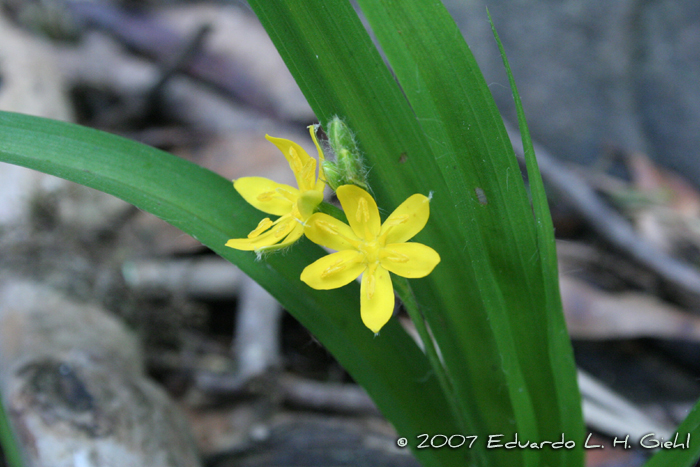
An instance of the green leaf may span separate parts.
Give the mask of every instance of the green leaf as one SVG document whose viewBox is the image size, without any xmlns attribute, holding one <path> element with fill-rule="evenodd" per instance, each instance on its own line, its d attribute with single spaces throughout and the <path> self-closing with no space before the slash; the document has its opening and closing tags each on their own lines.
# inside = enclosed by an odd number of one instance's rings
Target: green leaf
<svg viewBox="0 0 700 467">
<path fill-rule="evenodd" d="M 562 306 L 558 280 L 558 267 L 553 224 L 542 179 L 537 162 L 533 144 L 527 124 L 525 114 L 512 72 L 504 49 L 489 13 L 489 19 L 507 74 L 514 99 L 524 152 L 532 201 L 536 220 L 537 245 L 540 254 L 546 304 L 544 308 L 548 324 L 547 328 L 550 346 L 549 355 L 553 371 L 554 382 L 557 388 L 555 403 L 549 402 L 552 406 L 556 405 L 564 427 L 568 428 L 567 435 L 575 440 L 581 440 L 585 436 L 580 393 L 578 387 L 575 363 L 570 339 L 567 332 Z M 581 447 L 581 443 L 577 443 L 577 449 L 561 451 L 560 465 L 582 464 L 584 455 Z"/>
<path fill-rule="evenodd" d="M 455 24 L 440 3 L 421 1 L 359 1 L 415 114 L 430 142 L 434 156 L 454 200 L 463 200 L 452 219 L 452 229 L 472 233 L 465 238 L 467 256 L 463 259 L 472 263 L 475 273 L 471 288 L 481 291 L 481 319 L 489 322 L 495 342 L 494 353 L 501 354 L 508 392 L 501 395 L 499 406 L 511 405 L 512 411 L 502 411 L 503 415 L 514 421 L 510 427 L 506 420 L 495 416 L 492 410 L 484 411 L 483 400 L 494 399 L 488 384 L 478 380 L 489 371 L 484 368 L 467 378 L 453 371 L 456 389 L 466 404 L 473 400 L 468 411 L 479 414 L 483 434 L 504 432 L 507 440 L 516 433 L 523 439 L 547 439 L 547 434 L 539 431 L 531 394 L 532 389 L 525 380 L 526 375 L 541 377 L 536 367 L 543 365 L 537 358 L 525 359 L 535 352 L 518 348 L 510 322 L 514 317 L 527 316 L 537 309 L 537 279 L 527 268 L 527 259 L 536 256 L 531 218 L 527 217 L 529 208 L 517 165 L 500 117 L 489 91 Z M 460 368 L 460 354 L 471 356 L 470 367 L 478 357 L 472 341 L 460 340 L 467 328 L 472 328 L 476 319 L 464 315 L 456 304 L 452 304 L 448 328 L 442 329 L 433 326 L 436 338 L 445 353 L 447 368 Z M 515 461 L 515 455 L 504 451 L 503 456 L 511 459 L 495 460 L 494 465 L 517 462 L 526 465 L 540 465 L 540 452 L 521 449 L 517 454 L 523 458 Z M 528 330 L 534 323 L 531 317 L 522 330 Z M 474 395 L 466 392 L 475 386 L 481 390 Z M 477 191 L 486 197 L 486 204 L 477 198 Z M 498 452 L 489 455 L 493 458 L 502 454 Z"/>
<path fill-rule="evenodd" d="M 644 464 L 644 467 L 665 467 L 669 466 L 678 467 L 693 467 L 700 458 L 700 442 L 697 441 L 700 436 L 700 399 L 693 407 L 685 420 L 681 423 L 676 432 L 676 436 L 670 438 L 670 442 L 676 440 L 680 443 L 685 443 L 689 441 L 689 448 L 660 449 L 651 459 Z M 652 440 L 650 439 L 645 442 L 649 447 Z"/>
<path fill-rule="evenodd" d="M 487 458 L 504 458 L 504 462 L 523 455 L 521 451 L 490 450 L 487 457 L 485 438 L 488 434 L 515 431 L 513 414 L 502 364 L 504 359 L 512 359 L 515 352 L 501 354 L 495 344 L 491 325 L 501 325 L 503 319 L 490 323 L 484 311 L 486 304 L 478 292 L 476 267 L 481 262 L 466 255 L 465 248 L 472 247 L 461 231 L 455 214 L 468 200 L 462 199 L 455 203 L 436 163 L 429 143 L 412 110 L 349 3 L 343 0 L 309 2 L 253 0 L 249 2 L 275 44 L 320 121 L 325 124 L 338 114 L 355 133 L 370 168 L 370 184 L 379 204 L 389 212 L 414 193 L 433 194 L 430 222 L 415 239 L 432 247 L 440 253 L 442 260 L 428 279 L 413 280 L 412 285 L 436 336 L 444 357 L 453 361 L 454 381 L 460 380 L 460 399 L 468 408 L 462 412 L 468 418 L 464 431 L 481 436 L 470 451 L 478 465 L 487 465 Z M 454 327 L 455 315 L 464 316 L 469 309 L 469 323 L 463 321 Z M 395 420 L 390 420 L 404 436 L 416 434 L 404 430 Z M 490 272 L 483 280 L 492 278 Z"/>
<path fill-rule="evenodd" d="M 2 446 L 2 453 L 0 450 L 0 461 L 3 453 L 8 463 L 8 467 L 23 467 L 24 465 L 23 459 L 14 433 L 12 429 L 8 415 L 4 405 L 4 400 L 0 392 L 0 446 Z"/>
<path fill-rule="evenodd" d="M 569 344 L 556 299 L 556 278 L 549 259 L 539 257 L 540 242 L 552 241 L 540 236 L 513 151 L 490 92 L 457 27 L 438 1 L 358 0 L 394 72 L 390 73 L 347 0 L 300 2 L 252 0 L 250 4 L 262 22 L 320 120 L 327 123 L 337 113 L 356 134 L 371 168 L 370 183 L 380 205 L 389 211 L 411 194 L 433 192 L 431 220 L 416 240 L 429 245 L 439 251 L 443 261 L 428 278 L 410 282 L 435 336 L 465 418 L 465 429 L 483 436 L 474 449 L 475 461 L 481 465 L 581 465 L 582 451 L 571 452 L 484 449 L 486 435 L 505 432 L 505 441 L 516 432 L 521 440 L 556 440 L 564 433 L 576 436 L 584 431 Z"/>
<path fill-rule="evenodd" d="M 242 237 L 255 227 L 262 214 L 247 204 L 233 188 L 231 182 L 210 171 L 156 149 L 119 137 L 75 125 L 12 113 L 0 112 L 0 160 L 58 176 L 115 195 L 163 219 L 191 235 L 220 255 L 237 265 L 265 288 L 327 347 L 358 383 L 366 389 L 385 416 L 411 435 L 412 444 L 417 433 L 456 433 L 459 429 L 449 414 L 449 406 L 424 355 L 396 321 L 392 320 L 377 338 L 362 325 L 359 314 L 359 286 L 355 282 L 341 289 L 330 291 L 314 291 L 299 280 L 301 270 L 326 252 L 304 239 L 282 255 L 271 255 L 257 262 L 253 253 L 237 251 L 223 246 L 229 238 Z M 465 451 L 424 449 L 419 456 L 426 466 L 457 465 L 465 459 Z M 443 463 L 452 458 L 453 464 Z"/>
</svg>

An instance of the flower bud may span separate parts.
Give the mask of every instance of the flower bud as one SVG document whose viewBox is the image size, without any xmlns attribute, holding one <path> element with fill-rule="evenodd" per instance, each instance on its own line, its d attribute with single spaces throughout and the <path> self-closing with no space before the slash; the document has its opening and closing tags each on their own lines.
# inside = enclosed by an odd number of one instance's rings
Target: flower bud
<svg viewBox="0 0 700 467">
<path fill-rule="evenodd" d="M 325 161 L 323 165 L 326 181 L 334 191 L 339 186 L 349 184 L 357 186 L 367 190 L 366 170 L 363 164 L 362 156 L 356 142 L 353 134 L 349 127 L 338 117 L 334 116 L 327 126 L 327 133 L 331 149 L 335 155 L 335 162 Z"/>
<path fill-rule="evenodd" d="M 326 183 L 329 185 L 334 192 L 338 187 L 343 185 L 343 177 L 341 172 L 335 162 L 328 160 L 324 160 L 321 164 L 322 169 L 324 178 Z"/>
</svg>

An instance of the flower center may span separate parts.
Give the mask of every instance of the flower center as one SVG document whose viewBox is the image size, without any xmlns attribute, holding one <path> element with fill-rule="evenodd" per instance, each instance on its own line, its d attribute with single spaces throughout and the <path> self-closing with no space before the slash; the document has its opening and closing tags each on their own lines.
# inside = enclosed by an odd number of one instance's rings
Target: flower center
<svg viewBox="0 0 700 467">
<path fill-rule="evenodd" d="M 379 252 L 382 248 L 377 240 L 367 242 L 363 242 L 358 246 L 358 250 L 364 255 L 366 263 L 370 265 L 379 261 Z"/>
</svg>

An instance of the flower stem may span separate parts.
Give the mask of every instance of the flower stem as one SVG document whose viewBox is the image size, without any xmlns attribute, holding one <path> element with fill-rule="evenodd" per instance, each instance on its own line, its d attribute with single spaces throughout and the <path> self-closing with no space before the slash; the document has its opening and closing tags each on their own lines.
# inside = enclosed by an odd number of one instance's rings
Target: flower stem
<svg viewBox="0 0 700 467">
<path fill-rule="evenodd" d="M 423 343 L 424 350 L 450 405 L 451 410 L 456 421 L 464 432 L 468 432 L 469 425 L 466 420 L 465 413 L 461 410 L 457 399 L 454 395 L 454 388 L 451 380 L 439 355 L 433 338 L 426 325 L 424 316 L 419 307 L 407 278 L 394 275 L 392 276 L 394 288 L 405 307 Z"/>
</svg>

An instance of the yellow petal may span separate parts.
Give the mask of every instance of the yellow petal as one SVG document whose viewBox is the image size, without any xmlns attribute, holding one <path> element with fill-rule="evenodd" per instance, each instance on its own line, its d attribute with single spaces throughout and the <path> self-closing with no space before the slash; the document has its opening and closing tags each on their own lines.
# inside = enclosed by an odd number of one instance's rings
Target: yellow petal
<svg viewBox="0 0 700 467">
<path fill-rule="evenodd" d="M 393 287 L 389 272 L 382 267 L 375 264 L 368 269 L 363 275 L 361 285 L 361 317 L 364 324 L 376 334 L 386 324 L 393 314 L 395 300 L 394 296 Z"/>
<path fill-rule="evenodd" d="M 298 144 L 286 139 L 272 137 L 266 134 L 266 139 L 274 144 L 278 147 L 289 163 L 291 168 L 294 173 L 299 189 L 303 191 L 314 189 L 316 177 L 316 160 L 310 157 L 306 151 Z"/>
<path fill-rule="evenodd" d="M 338 251 L 351 249 L 356 250 L 361 240 L 357 237 L 348 225 L 324 213 L 314 213 L 307 221 L 305 225 L 304 231 L 306 235 L 312 242 Z"/>
<path fill-rule="evenodd" d="M 421 194 L 414 194 L 401 204 L 386 220 L 382 226 L 379 236 L 384 238 L 385 244 L 398 243 L 403 243 L 410 239 L 423 229 L 426 224 L 430 214 L 429 205 L 429 198 Z"/>
<path fill-rule="evenodd" d="M 364 270 L 366 266 L 363 261 L 364 258 L 362 254 L 354 250 L 347 250 L 334 253 L 321 258 L 305 268 L 301 275 L 301 280 L 311 287 L 318 290 L 325 290 L 337 288 L 344 286 L 356 279 Z"/>
<path fill-rule="evenodd" d="M 275 222 L 276 225 L 272 226 L 268 231 L 254 238 L 236 239 L 229 239 L 225 246 L 240 250 L 249 251 L 256 250 L 266 246 L 277 244 L 285 237 L 290 234 L 294 228 L 300 224 L 290 216 L 284 216 Z"/>
<path fill-rule="evenodd" d="M 336 193 L 348 219 L 349 224 L 357 236 L 368 241 L 375 240 L 380 230 L 381 225 L 381 221 L 376 203 L 372 196 L 364 190 L 354 185 L 343 185 L 338 188 Z"/>
<path fill-rule="evenodd" d="M 238 192 L 249 204 L 266 213 L 281 216 L 291 212 L 293 204 L 299 196 L 299 190 L 284 184 L 280 184 L 266 178 L 260 177 L 244 177 L 234 181 L 234 187 Z"/>
<path fill-rule="evenodd" d="M 298 240 L 303 234 L 303 225 L 300 223 L 295 221 L 292 225 L 294 226 L 291 232 L 287 236 L 284 240 L 279 243 L 273 245 L 260 247 L 254 250 L 259 253 L 264 253 L 274 251 L 285 248 L 289 246 Z"/>
<path fill-rule="evenodd" d="M 315 190 L 310 190 L 302 193 L 297 202 L 297 207 L 302 221 L 305 221 L 311 216 L 318 206 L 323 200 L 323 192 Z"/>
<path fill-rule="evenodd" d="M 423 244 L 410 242 L 406 243 L 389 244 L 381 250 L 379 255 L 381 266 L 393 273 L 406 278 L 419 278 L 424 277 L 431 273 L 434 268 L 440 261 L 440 256 L 435 250 Z"/>
</svg>

